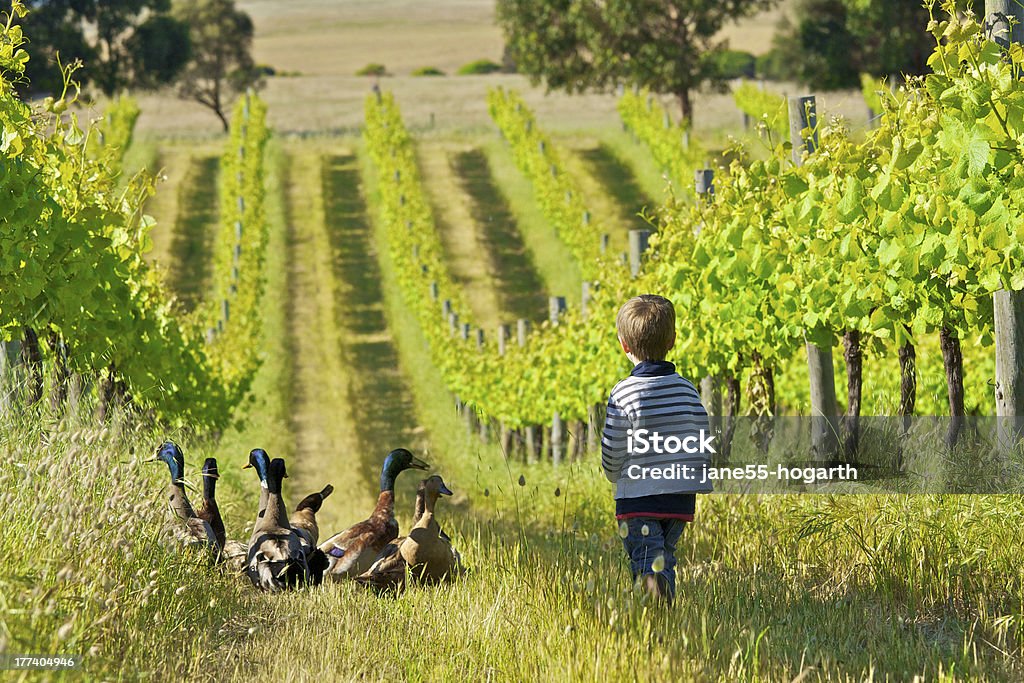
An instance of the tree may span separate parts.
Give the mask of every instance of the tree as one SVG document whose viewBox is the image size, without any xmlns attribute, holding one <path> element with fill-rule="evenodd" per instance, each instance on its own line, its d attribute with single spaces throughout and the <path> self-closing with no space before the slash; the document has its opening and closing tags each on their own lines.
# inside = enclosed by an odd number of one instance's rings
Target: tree
<svg viewBox="0 0 1024 683">
<path fill-rule="evenodd" d="M 724 80 L 718 55 L 726 50 L 728 43 L 716 37 L 726 23 L 774 6 L 778 0 L 498 0 L 497 14 L 513 59 L 521 73 L 527 74 L 534 83 L 544 82 L 548 88 L 574 92 L 609 89 L 619 84 L 634 85 L 677 96 L 684 120 L 693 118 L 691 92 L 704 85 L 722 86 Z"/>
<path fill-rule="evenodd" d="M 26 4 L 30 11 L 22 23 L 27 34 L 31 37 L 33 58 L 26 70 L 27 86 L 32 92 L 54 92 L 63 88 L 63 76 L 57 61 L 66 64 L 79 60 L 85 66 L 76 72 L 76 79 L 83 88 L 93 85 L 109 96 L 126 87 L 158 87 L 172 81 L 187 58 L 187 41 L 170 43 L 165 41 L 167 49 L 156 72 L 145 72 L 147 61 L 140 59 L 139 51 L 147 48 L 150 39 L 158 34 L 175 36 L 181 34 L 181 27 L 173 25 L 166 12 L 170 7 L 170 0 L 30 0 Z"/>
<path fill-rule="evenodd" d="M 774 50 L 779 56 L 783 76 L 818 90 L 833 90 L 853 87 L 859 84 L 859 51 L 864 47 L 857 42 L 861 40 L 850 32 L 847 7 L 844 0 L 801 0 L 797 6 L 797 20 L 792 23 L 784 17 L 780 22 L 779 30 L 774 39 Z"/>
<path fill-rule="evenodd" d="M 879 77 L 924 74 L 928 72 L 927 60 L 934 48 L 934 39 L 926 30 L 930 17 L 928 9 L 921 0 L 799 0 L 795 7 L 793 21 L 785 18 L 781 21 L 774 42 L 773 52 L 781 69 L 777 75 L 804 83 L 814 89 L 835 89 L 858 87 L 860 72 Z M 966 8 L 967 1 L 958 4 Z"/>
<path fill-rule="evenodd" d="M 182 0 L 174 2 L 172 17 L 189 27 L 191 55 L 178 80 L 179 97 L 195 101 L 211 109 L 220 119 L 226 133 L 229 129 L 229 122 L 225 112 L 231 97 L 260 82 L 260 74 L 253 61 L 251 50 L 254 29 L 252 21 L 248 14 L 236 8 L 233 0 Z"/>
</svg>

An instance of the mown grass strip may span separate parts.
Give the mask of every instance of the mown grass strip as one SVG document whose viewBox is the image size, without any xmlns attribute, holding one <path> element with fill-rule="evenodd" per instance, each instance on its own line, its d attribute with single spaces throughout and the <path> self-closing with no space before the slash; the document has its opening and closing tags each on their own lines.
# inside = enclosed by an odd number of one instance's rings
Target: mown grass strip
<svg viewBox="0 0 1024 683">
<path fill-rule="evenodd" d="M 470 200 L 470 212 L 478 228 L 481 248 L 490 267 L 500 307 L 499 313 L 507 320 L 522 318 L 534 320 L 543 319 L 546 312 L 547 294 L 525 244 L 511 207 L 496 185 L 487 156 L 479 147 L 453 153 L 449 161 L 462 189 Z"/>
<path fill-rule="evenodd" d="M 218 197 L 219 158 L 215 156 L 190 156 L 187 169 L 178 191 L 178 208 L 175 219 L 174 234 L 171 245 L 175 266 L 167 271 L 169 284 L 186 311 L 195 310 L 209 286 L 212 273 L 211 251 L 215 240 L 219 220 Z"/>
</svg>

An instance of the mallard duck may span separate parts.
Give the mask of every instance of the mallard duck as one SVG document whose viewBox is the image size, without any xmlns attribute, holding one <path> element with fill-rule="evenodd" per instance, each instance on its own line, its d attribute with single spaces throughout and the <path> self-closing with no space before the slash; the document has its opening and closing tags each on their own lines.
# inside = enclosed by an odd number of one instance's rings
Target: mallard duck
<svg viewBox="0 0 1024 683">
<path fill-rule="evenodd" d="M 256 470 L 258 477 L 260 486 L 257 519 L 261 519 L 267 506 L 268 493 L 267 486 L 267 481 L 270 459 L 265 450 L 258 448 L 250 452 L 247 464 L 243 466 L 243 470 L 251 468 Z"/>
<path fill-rule="evenodd" d="M 320 509 L 325 498 L 333 492 L 333 486 L 329 484 L 319 492 L 312 493 L 304 498 L 296 507 L 295 511 L 290 518 L 290 524 L 304 539 L 310 546 L 316 547 L 319 539 L 319 531 L 316 519 L 316 514 Z"/>
<path fill-rule="evenodd" d="M 196 515 L 210 524 L 221 550 L 219 559 L 227 569 L 236 572 L 240 572 L 244 569 L 248 546 L 240 541 L 226 539 L 225 528 L 216 499 L 216 483 L 219 478 L 219 469 L 215 458 L 206 458 L 202 469 L 203 481 L 203 503 Z"/>
<path fill-rule="evenodd" d="M 387 592 L 401 593 L 405 588 L 406 572 L 407 565 L 399 550 L 401 545 L 407 537 L 401 536 L 387 544 L 368 569 L 354 579 L 359 583 L 380 593 Z M 413 526 L 417 523 L 423 514 L 425 507 L 426 489 L 422 481 L 418 488 L 414 507 Z"/>
<path fill-rule="evenodd" d="M 385 459 L 380 478 L 380 493 L 374 511 L 368 519 L 336 534 L 320 545 L 329 563 L 328 574 L 336 580 L 356 577 L 368 569 L 387 544 L 398 537 L 398 523 L 394 516 L 394 486 L 396 477 L 403 471 L 412 468 L 426 470 L 429 466 L 406 449 L 400 448 L 390 452 Z"/>
<path fill-rule="evenodd" d="M 324 499 L 333 492 L 333 487 L 329 484 L 320 491 L 306 496 L 297 506 L 289 521 L 291 526 L 299 536 L 306 556 L 313 585 L 318 585 L 322 582 L 324 574 L 329 566 L 328 558 L 321 549 L 317 547 L 319 532 L 316 515 L 322 505 Z"/>
<path fill-rule="evenodd" d="M 276 458 L 270 462 L 266 476 L 267 494 L 266 507 L 257 518 L 249 546 L 245 572 L 256 587 L 275 592 L 309 582 L 310 576 L 306 555 L 299 536 L 288 523 L 286 510 L 281 491 L 283 479 L 287 477 L 284 460 Z"/>
<path fill-rule="evenodd" d="M 219 478 L 219 473 L 216 459 L 211 457 L 205 460 L 202 468 L 203 484 L 203 503 L 196 513 L 198 517 L 209 523 L 220 548 L 224 548 L 226 541 L 225 527 L 216 500 L 216 483 Z"/>
<path fill-rule="evenodd" d="M 436 583 L 453 578 L 464 572 L 458 552 L 453 549 L 450 539 L 440 527 L 434 516 L 436 503 L 440 495 L 453 495 L 439 475 L 433 475 L 420 484 L 424 494 L 424 510 L 404 541 L 399 547 L 399 551 L 414 579 L 427 583 Z"/>
<path fill-rule="evenodd" d="M 156 455 L 150 462 L 164 462 L 169 468 L 171 479 L 168 489 L 169 506 L 175 516 L 183 524 L 176 524 L 173 530 L 175 538 L 186 545 L 197 547 L 210 551 L 215 555 L 221 550 L 213 529 L 209 522 L 197 516 L 185 492 L 184 481 L 184 455 L 179 446 L 171 441 L 166 441 L 157 448 Z"/>
</svg>

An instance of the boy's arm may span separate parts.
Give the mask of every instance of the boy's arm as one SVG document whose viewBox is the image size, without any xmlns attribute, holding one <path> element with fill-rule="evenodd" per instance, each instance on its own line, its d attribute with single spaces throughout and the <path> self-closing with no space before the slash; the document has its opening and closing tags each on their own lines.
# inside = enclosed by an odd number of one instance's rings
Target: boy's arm
<svg viewBox="0 0 1024 683">
<path fill-rule="evenodd" d="M 629 419 L 615 401 L 614 397 L 610 397 L 608 403 L 605 423 L 602 435 L 602 467 L 606 476 L 611 482 L 616 483 L 621 476 L 621 472 L 628 458 L 627 443 L 627 431 L 631 426 Z"/>
</svg>

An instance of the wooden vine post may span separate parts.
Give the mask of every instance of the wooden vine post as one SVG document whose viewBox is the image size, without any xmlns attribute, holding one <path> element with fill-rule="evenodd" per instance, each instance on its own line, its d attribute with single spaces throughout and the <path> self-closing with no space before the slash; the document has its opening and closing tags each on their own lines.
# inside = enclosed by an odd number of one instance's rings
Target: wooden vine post
<svg viewBox="0 0 1024 683">
<path fill-rule="evenodd" d="M 552 418 L 550 438 L 552 462 L 554 466 L 560 465 L 564 457 L 565 427 L 560 413 L 556 410 L 553 414 Z M 567 306 L 565 297 L 553 296 L 549 298 L 549 321 L 554 327 L 559 324 L 561 316 L 565 311 Z"/>
<path fill-rule="evenodd" d="M 0 339 L 0 415 L 4 414 L 10 409 L 12 388 L 14 384 L 11 369 L 11 364 L 8 358 L 8 344 Z"/>
<path fill-rule="evenodd" d="M 1014 449 L 1024 435 L 1024 291 L 998 290 L 993 296 L 996 365 L 995 370 L 995 395 L 997 422 L 998 444 L 1001 449 L 1008 452 Z M 1024 7 L 1019 0 L 985 0 L 985 29 L 991 39 L 1007 50 L 1012 43 L 1024 43 Z"/>
<path fill-rule="evenodd" d="M 539 450 L 538 433 L 538 429 L 536 425 L 527 425 L 523 427 L 523 433 L 525 444 L 525 460 L 529 463 L 536 462 L 537 454 Z M 518 318 L 516 329 L 518 346 L 522 347 L 526 346 L 530 325 L 528 320 L 524 318 Z"/>
<path fill-rule="evenodd" d="M 514 457 L 514 450 L 518 448 L 517 439 L 514 438 L 513 432 L 503 420 L 499 424 L 499 445 L 505 457 L 510 459 Z M 505 356 L 509 340 L 511 336 L 511 325 L 502 323 L 498 325 L 497 334 L 497 344 L 499 356 Z"/>
<path fill-rule="evenodd" d="M 837 401 L 831 348 L 823 349 L 807 340 L 806 347 L 808 362 L 811 407 L 811 440 L 813 452 L 818 459 L 829 460 L 834 457 L 838 449 Z M 803 152 L 813 153 L 817 147 L 816 116 L 816 104 L 814 96 L 801 97 L 790 97 L 788 101 L 790 134 L 793 151 L 793 162 L 798 166 L 803 165 Z M 810 130 L 809 134 L 805 137 L 804 130 Z"/>
<path fill-rule="evenodd" d="M 634 229 L 629 231 L 629 262 L 631 275 L 635 278 L 639 275 L 642 264 L 643 256 L 648 248 L 651 231 L 643 229 Z"/>
<path fill-rule="evenodd" d="M 712 419 L 711 424 L 713 430 L 716 426 L 716 418 L 720 418 L 722 414 L 721 388 L 713 375 L 706 375 L 700 381 L 700 391 L 702 403 Z M 713 201 L 714 191 L 714 173 L 712 169 L 696 169 L 695 174 L 695 191 L 698 203 L 709 204 Z"/>
</svg>

